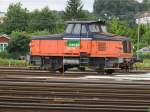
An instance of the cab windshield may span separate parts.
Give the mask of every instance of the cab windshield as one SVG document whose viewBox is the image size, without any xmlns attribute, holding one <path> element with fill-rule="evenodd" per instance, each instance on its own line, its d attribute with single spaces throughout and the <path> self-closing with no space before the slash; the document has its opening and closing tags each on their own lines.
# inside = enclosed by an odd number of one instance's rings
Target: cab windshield
<svg viewBox="0 0 150 112">
<path fill-rule="evenodd" d="M 104 25 L 94 24 L 90 24 L 89 27 L 90 32 L 95 33 L 103 32 L 107 32 L 106 26 Z"/>
<path fill-rule="evenodd" d="M 90 32 L 95 33 L 96 33 L 100 32 L 100 28 L 98 24 L 90 24 L 89 27 Z"/>
</svg>

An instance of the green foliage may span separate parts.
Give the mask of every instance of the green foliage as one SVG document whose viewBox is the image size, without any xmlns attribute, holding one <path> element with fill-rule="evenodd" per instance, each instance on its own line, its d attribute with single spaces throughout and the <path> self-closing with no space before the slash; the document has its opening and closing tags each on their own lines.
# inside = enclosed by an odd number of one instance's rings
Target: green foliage
<svg viewBox="0 0 150 112">
<path fill-rule="evenodd" d="M 0 34 L 4 32 L 3 24 L 1 22 L 0 25 Z"/>
<path fill-rule="evenodd" d="M 128 34 L 128 30 L 129 28 L 126 22 L 118 21 L 117 19 L 113 19 L 112 21 L 108 23 L 108 31 L 112 33 L 124 36 L 127 36 Z"/>
<path fill-rule="evenodd" d="M 27 9 L 23 8 L 22 7 L 21 3 L 15 3 L 10 5 L 6 14 L 6 18 L 4 19 L 4 23 L 2 24 L 0 24 L 0 32 L 3 32 L 7 34 L 11 34 L 12 31 L 26 31 L 31 33 L 32 32 L 47 30 L 50 32 L 48 33 L 53 33 L 62 32 L 64 28 L 63 25 L 64 25 L 61 17 L 63 14 L 59 12 L 55 11 L 51 11 L 48 7 L 46 7 L 41 10 L 36 10 L 32 12 L 29 12 Z"/>
<path fill-rule="evenodd" d="M 44 31 L 37 31 L 30 33 L 27 34 L 31 36 L 31 37 L 34 36 L 42 36 L 49 35 L 51 33 L 47 30 L 42 30 Z M 61 33 L 59 32 L 64 32 L 64 28 L 61 29 L 60 28 L 58 32 Z M 55 33 L 56 33 L 56 32 L 55 31 Z"/>
<path fill-rule="evenodd" d="M 23 60 L 19 60 L 7 59 L 1 59 L 0 57 L 0 66 L 13 66 L 22 67 L 27 66 L 27 62 Z"/>
<path fill-rule="evenodd" d="M 7 51 L 2 51 L 4 52 L 0 52 L 0 58 L 5 59 L 5 58 L 9 58 L 10 55 L 9 54 Z"/>
<path fill-rule="evenodd" d="M 17 4 L 12 4 L 10 5 L 6 14 L 6 19 L 5 17 L 3 25 L 4 27 L 4 32 L 8 34 L 9 34 L 13 31 L 25 31 L 26 27 L 27 27 L 28 17 L 28 13 L 27 9 L 22 8 L 20 3 L 15 3 Z"/>
<path fill-rule="evenodd" d="M 139 26 L 140 30 L 139 32 L 140 36 L 140 41 L 139 45 L 140 49 L 144 47 L 150 46 L 150 26 L 148 25 L 141 25 Z M 135 35 L 137 36 L 132 36 L 135 38 L 132 38 L 132 42 L 134 43 L 135 51 L 137 48 L 137 39 L 138 35 L 137 37 L 138 26 L 136 26 L 135 32 L 137 33 Z"/>
<path fill-rule="evenodd" d="M 146 46 L 150 46 L 150 26 L 144 26 L 146 25 L 142 26 L 141 27 L 141 34 L 140 32 L 141 36 L 141 41 L 146 44 L 144 45 Z"/>
<path fill-rule="evenodd" d="M 112 33 L 120 35 L 129 37 L 133 44 L 134 49 L 134 53 L 136 53 L 137 47 L 137 39 L 138 35 L 137 37 L 138 31 L 137 33 L 138 29 L 138 26 L 136 26 L 133 28 L 128 25 L 129 23 L 115 19 L 111 20 L 113 21 L 108 22 L 108 31 Z M 140 45 L 139 43 L 140 48 L 147 47 L 145 46 L 150 46 L 150 26 L 148 25 L 141 25 L 139 26 L 140 30 Z M 141 54 L 141 58 L 148 58 L 146 57 L 150 58 L 149 55 L 148 53 L 148 55 L 146 54 L 142 55 L 144 54 Z"/>
<path fill-rule="evenodd" d="M 87 10 L 83 10 L 83 12 L 85 16 L 83 19 L 84 20 L 97 20 L 96 15 L 93 14 L 95 13 L 92 13 Z M 82 18 L 81 17 L 81 19 L 82 19 Z"/>
<path fill-rule="evenodd" d="M 150 59 L 144 59 L 143 63 L 139 63 L 139 62 L 135 64 L 138 69 L 150 68 Z"/>
<path fill-rule="evenodd" d="M 135 28 L 130 28 L 127 22 L 118 20 L 116 19 L 111 20 L 113 21 L 108 22 L 108 31 L 111 33 L 123 36 L 129 37 L 133 44 L 134 48 L 134 52 L 136 52 L 137 48 L 136 44 L 137 46 L 137 29 Z"/>
<path fill-rule="evenodd" d="M 141 3 L 140 3 L 136 0 L 95 0 L 94 5 L 94 12 L 99 18 L 104 19 L 110 19 L 114 17 L 121 19 L 121 20 L 134 19 L 135 14 L 139 12 L 148 11 L 146 10 L 150 9 L 150 2 L 149 0 L 145 0 Z"/>
<path fill-rule="evenodd" d="M 150 10 L 150 0 L 143 0 L 142 4 L 141 2 L 139 6 L 139 11 L 141 12 Z"/>
<path fill-rule="evenodd" d="M 42 11 L 36 10 L 30 13 L 30 20 L 28 24 L 28 31 L 31 32 L 38 31 L 47 30 L 52 33 L 57 31 L 57 25 L 59 25 L 59 23 L 61 20 L 61 19 L 57 14 L 50 10 L 48 9 L 50 8 L 46 7 L 41 10 Z"/>
<path fill-rule="evenodd" d="M 150 59 L 150 53 L 140 53 L 140 58 L 143 59 Z"/>
<path fill-rule="evenodd" d="M 29 33 L 30 36 L 38 36 L 49 35 L 51 33 L 49 31 L 45 30 L 41 31 L 36 31 L 32 33 Z"/>
<path fill-rule="evenodd" d="M 125 21 L 121 21 L 116 19 L 112 19 L 109 23 L 108 21 L 108 31 L 114 34 L 119 34 L 117 35 L 125 36 L 129 37 L 132 41 L 134 43 L 138 42 L 137 41 L 137 28 L 133 28 L 129 27 L 129 23 Z"/>
<path fill-rule="evenodd" d="M 82 0 L 68 0 L 67 6 L 65 10 L 64 17 L 65 20 L 75 20 L 73 19 L 78 20 L 86 18 L 86 16 L 83 10 L 82 11 L 83 5 L 81 1 Z"/>
<path fill-rule="evenodd" d="M 29 47 L 30 37 L 24 32 L 12 32 L 11 36 L 11 40 L 7 48 L 8 51 L 12 56 L 14 58 L 21 56 L 22 56 L 26 55 L 29 51 Z"/>
</svg>

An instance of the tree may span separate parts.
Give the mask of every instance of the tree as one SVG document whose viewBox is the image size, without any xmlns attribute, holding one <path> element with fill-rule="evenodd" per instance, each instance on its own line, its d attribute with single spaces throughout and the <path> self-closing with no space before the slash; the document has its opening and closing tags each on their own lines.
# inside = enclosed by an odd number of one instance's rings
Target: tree
<svg viewBox="0 0 150 112">
<path fill-rule="evenodd" d="M 114 19 L 108 23 L 108 31 L 112 33 L 124 36 L 128 36 L 128 30 L 129 28 L 126 22 L 122 22 L 117 20 L 118 19 Z"/>
<path fill-rule="evenodd" d="M 139 9 L 140 12 L 145 11 L 149 11 L 150 9 L 150 0 L 143 0 L 143 2 L 141 4 L 140 2 Z"/>
<path fill-rule="evenodd" d="M 6 14 L 6 19 L 5 17 L 3 25 L 4 27 L 4 32 L 8 34 L 9 34 L 13 31 L 25 31 L 27 26 L 28 18 L 28 13 L 27 9 L 22 8 L 20 3 L 15 3 L 17 4 L 12 4 L 10 5 Z"/>
<path fill-rule="evenodd" d="M 86 18 L 86 16 L 83 10 L 82 11 L 83 5 L 81 1 L 82 0 L 68 0 L 67 6 L 65 10 L 64 16 L 65 20 L 70 20 L 77 19 L 77 20 Z"/>
<path fill-rule="evenodd" d="M 4 31 L 3 26 L 3 25 L 4 24 L 0 23 L 0 34 L 3 33 L 3 29 Z"/>
<path fill-rule="evenodd" d="M 99 18 L 104 19 L 109 19 L 114 18 L 112 17 L 118 18 L 122 20 L 133 19 L 136 13 L 140 11 L 141 12 L 143 11 L 147 11 L 148 10 L 150 6 L 150 2 L 149 0 L 145 0 L 141 3 L 140 3 L 136 0 L 95 0 L 94 5 L 94 12 Z"/>
<path fill-rule="evenodd" d="M 150 29 L 149 27 L 149 31 L 145 32 L 145 34 L 143 34 L 142 39 L 143 37 L 143 41 L 145 45 L 146 46 L 150 46 Z"/>
<path fill-rule="evenodd" d="M 61 20 L 61 19 L 58 15 L 58 14 L 48 9 L 50 8 L 46 7 L 41 10 L 42 11 L 36 10 L 30 13 L 30 20 L 28 24 L 28 31 L 33 32 L 33 31 L 37 31 L 48 30 L 50 32 L 55 32 L 57 30 L 57 26 Z"/>
<path fill-rule="evenodd" d="M 12 57 L 16 58 L 20 56 L 25 56 L 29 51 L 30 36 L 29 36 L 24 32 L 12 32 L 11 37 L 11 41 L 10 41 L 8 46 L 7 49 L 10 54 L 12 54 Z"/>
<path fill-rule="evenodd" d="M 137 42 L 137 27 L 133 28 L 130 28 L 127 22 L 125 21 L 121 21 L 116 19 L 112 19 L 109 23 L 108 21 L 108 31 L 111 33 L 119 35 L 129 37 L 132 42 L 134 47 L 134 51 L 136 51 L 136 50 L 137 46 L 136 48 Z"/>
</svg>

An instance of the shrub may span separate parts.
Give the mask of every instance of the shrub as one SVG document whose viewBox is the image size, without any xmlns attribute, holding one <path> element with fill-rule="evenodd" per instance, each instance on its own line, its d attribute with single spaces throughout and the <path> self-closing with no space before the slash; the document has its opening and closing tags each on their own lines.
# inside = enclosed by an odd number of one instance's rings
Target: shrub
<svg viewBox="0 0 150 112">
<path fill-rule="evenodd" d="M 150 53 L 140 53 L 140 58 L 143 59 L 150 59 Z"/>
<path fill-rule="evenodd" d="M 146 68 L 150 68 L 150 59 L 144 59 L 143 63 L 136 63 L 137 68 L 142 69 Z"/>
<path fill-rule="evenodd" d="M 19 58 L 17 57 L 21 56 L 26 56 L 24 55 L 28 54 L 29 50 L 29 46 L 30 40 L 31 39 L 29 35 L 28 35 L 24 32 L 12 32 L 11 37 L 11 42 L 10 40 L 8 47 L 7 48 L 8 54 L 9 52 L 13 59 Z"/>
<path fill-rule="evenodd" d="M 9 58 L 9 53 L 6 51 L 2 51 L 4 52 L 0 52 L 0 58 L 4 59 Z"/>
<path fill-rule="evenodd" d="M 3 66 L 11 66 L 22 67 L 27 66 L 27 62 L 23 60 L 19 60 L 7 59 L 1 59 L 0 57 L 0 65 Z"/>
<path fill-rule="evenodd" d="M 51 33 L 49 31 L 45 30 L 41 31 L 37 31 L 29 34 L 31 36 L 38 36 L 49 35 Z"/>
</svg>

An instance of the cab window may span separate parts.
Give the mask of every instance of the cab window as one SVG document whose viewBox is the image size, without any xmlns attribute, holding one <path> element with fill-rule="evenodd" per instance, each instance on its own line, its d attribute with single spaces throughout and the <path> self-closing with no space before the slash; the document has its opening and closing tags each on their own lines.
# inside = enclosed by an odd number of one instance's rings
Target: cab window
<svg viewBox="0 0 150 112">
<path fill-rule="evenodd" d="M 86 25 L 82 25 L 82 28 L 81 33 L 83 34 L 87 33 Z"/>
<path fill-rule="evenodd" d="M 89 27 L 90 32 L 95 33 L 96 33 L 100 32 L 100 28 L 98 24 L 90 24 Z"/>
<path fill-rule="evenodd" d="M 71 33 L 74 26 L 74 24 L 68 24 L 67 28 L 66 29 L 66 33 Z"/>
<path fill-rule="evenodd" d="M 74 28 L 72 32 L 74 34 L 80 34 L 81 28 L 81 24 L 75 24 Z"/>
<path fill-rule="evenodd" d="M 101 25 L 101 28 L 102 32 L 107 32 L 107 29 L 105 25 Z"/>
</svg>

